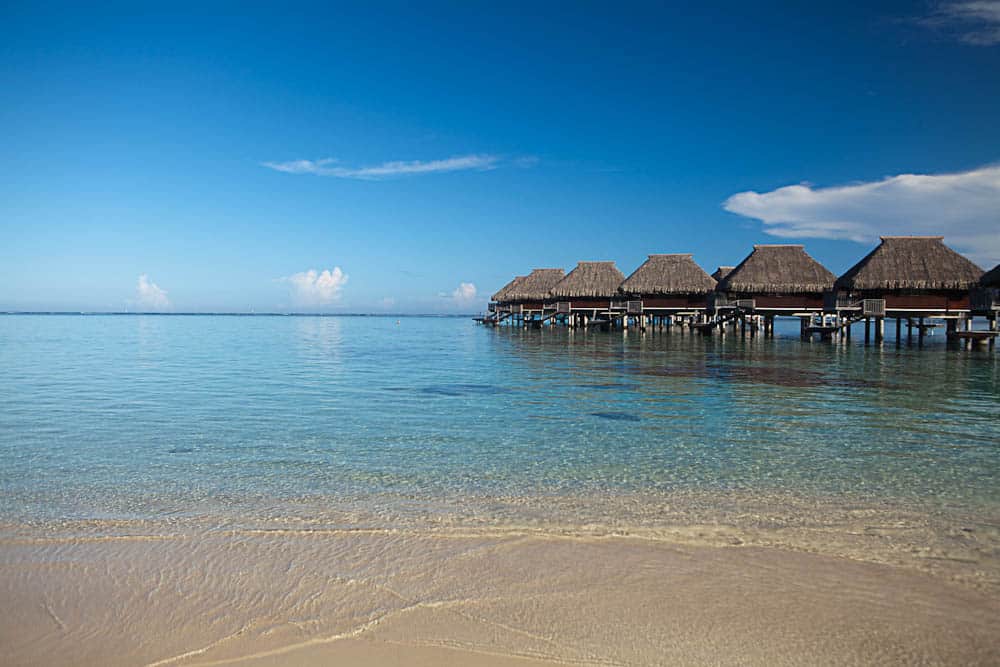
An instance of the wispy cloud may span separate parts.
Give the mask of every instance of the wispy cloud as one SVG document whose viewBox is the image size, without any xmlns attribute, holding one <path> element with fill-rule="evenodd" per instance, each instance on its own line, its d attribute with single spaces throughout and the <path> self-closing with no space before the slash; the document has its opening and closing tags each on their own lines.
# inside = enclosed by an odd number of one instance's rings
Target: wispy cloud
<svg viewBox="0 0 1000 667">
<path fill-rule="evenodd" d="M 161 310 L 169 307 L 170 303 L 167 292 L 150 279 L 147 274 L 141 274 L 138 278 L 136 292 L 136 302 L 140 307 L 155 310 Z"/>
<path fill-rule="evenodd" d="M 476 301 L 478 297 L 478 291 L 474 283 L 468 282 L 460 282 L 459 286 L 451 292 L 447 292 L 443 291 L 438 293 L 438 298 L 449 301 L 452 307 L 467 307 Z"/>
<path fill-rule="evenodd" d="M 452 298 L 457 302 L 469 302 L 474 300 L 477 296 L 477 288 L 473 283 L 461 282 L 459 286 L 452 292 Z"/>
<path fill-rule="evenodd" d="M 319 271 L 312 269 L 285 277 L 280 279 L 287 282 L 290 286 L 293 299 L 300 305 L 326 305 L 336 301 L 340 298 L 343 287 L 348 281 L 348 275 L 344 273 L 340 267 L 335 267 L 331 270 Z"/>
<path fill-rule="evenodd" d="M 342 166 L 336 158 L 313 160 L 302 159 L 285 162 L 262 162 L 262 166 L 281 172 L 293 174 L 308 174 L 341 178 L 368 180 L 375 180 L 414 175 L 472 170 L 483 171 L 495 169 L 501 164 L 502 160 L 499 156 L 486 154 L 474 154 L 433 160 L 392 161 L 370 166 L 354 167 Z"/>
<path fill-rule="evenodd" d="M 749 191 L 732 195 L 723 204 L 725 210 L 763 222 L 765 233 L 781 237 L 845 239 L 861 242 L 871 242 L 881 235 L 944 234 L 948 242 L 978 261 L 990 265 L 1000 259 L 1000 166 L 989 166 L 954 174 L 901 174 L 874 181 L 827 188 L 815 188 L 808 185 L 793 185 L 762 193 Z"/>
<path fill-rule="evenodd" d="M 956 0 L 935 5 L 930 13 L 916 20 L 919 24 L 940 31 L 968 44 L 982 46 L 991 46 L 1000 44 L 1000 0 Z"/>
</svg>

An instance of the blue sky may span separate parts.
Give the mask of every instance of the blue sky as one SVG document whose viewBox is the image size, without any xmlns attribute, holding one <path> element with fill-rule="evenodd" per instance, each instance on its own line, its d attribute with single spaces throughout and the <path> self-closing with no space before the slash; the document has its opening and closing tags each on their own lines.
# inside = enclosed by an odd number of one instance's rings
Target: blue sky
<svg viewBox="0 0 1000 667">
<path fill-rule="evenodd" d="M 417 8 L 394 4 L 257 6 L 172 3 L 159 10 L 124 2 L 99 7 L 14 2 L 0 13 L 0 309 L 225 311 L 474 312 L 509 278 L 538 266 L 572 268 L 578 260 L 615 260 L 626 274 L 654 252 L 691 252 L 705 269 L 739 262 L 756 242 L 797 242 L 837 274 L 867 252 L 881 233 L 937 233 L 988 269 L 1000 258 L 1000 2 L 875 3 L 870 7 L 744 3 L 705 8 L 635 4 L 436 4 Z"/>
</svg>

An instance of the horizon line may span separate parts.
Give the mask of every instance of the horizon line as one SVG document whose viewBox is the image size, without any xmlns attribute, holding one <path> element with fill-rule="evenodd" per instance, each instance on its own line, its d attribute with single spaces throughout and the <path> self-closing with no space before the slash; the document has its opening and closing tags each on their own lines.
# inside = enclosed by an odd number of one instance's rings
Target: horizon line
<svg viewBox="0 0 1000 667">
<path fill-rule="evenodd" d="M 221 316 L 248 317 L 384 317 L 388 318 L 443 317 L 453 318 L 464 317 L 474 317 L 476 313 L 367 313 L 363 312 L 351 313 L 286 312 L 249 312 L 239 311 L 201 312 L 121 311 L 25 311 L 8 310 L 10 311 L 0 311 L 0 315 L 65 315 L 88 316 Z"/>
</svg>

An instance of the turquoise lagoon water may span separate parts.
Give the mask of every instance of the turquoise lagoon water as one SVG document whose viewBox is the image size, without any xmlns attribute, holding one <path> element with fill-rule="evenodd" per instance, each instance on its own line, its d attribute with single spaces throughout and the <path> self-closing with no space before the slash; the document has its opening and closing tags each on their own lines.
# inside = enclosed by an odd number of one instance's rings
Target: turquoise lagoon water
<svg viewBox="0 0 1000 667">
<path fill-rule="evenodd" d="M 409 502 L 448 497 L 554 497 L 585 494 L 777 492 L 822 496 L 841 495 L 996 510 L 1000 505 L 1000 356 L 995 351 L 950 349 L 938 335 L 917 346 L 846 344 L 801 342 L 794 327 L 772 339 L 707 338 L 696 335 L 484 328 L 457 318 L 11 315 L 0 318 L 0 518 L 13 522 L 66 518 L 152 518 L 220 510 L 237 513 L 259 507 L 294 503 Z"/>
</svg>

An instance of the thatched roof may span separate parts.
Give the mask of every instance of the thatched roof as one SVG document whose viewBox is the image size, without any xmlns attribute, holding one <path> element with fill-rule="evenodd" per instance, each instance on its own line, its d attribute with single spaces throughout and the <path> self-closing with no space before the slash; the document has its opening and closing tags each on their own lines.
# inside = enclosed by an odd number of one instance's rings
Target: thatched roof
<svg viewBox="0 0 1000 667">
<path fill-rule="evenodd" d="M 515 278 L 505 285 L 492 296 L 492 300 L 496 302 L 504 302 L 509 301 L 508 294 L 519 282 L 524 280 L 527 276 L 516 276 Z"/>
<path fill-rule="evenodd" d="M 647 260 L 630 275 L 619 287 L 619 291 L 626 294 L 647 295 L 705 294 L 714 291 L 716 283 L 703 269 L 694 262 L 691 254 L 655 254 L 649 256 Z"/>
<path fill-rule="evenodd" d="M 983 275 L 980 281 L 980 285 L 984 287 L 991 287 L 995 288 L 1000 287 L 1000 264 L 999 264 Z"/>
<path fill-rule="evenodd" d="M 925 236 L 891 237 L 881 237 L 881 244 L 873 250 L 837 280 L 836 288 L 848 290 L 885 290 L 904 289 L 927 290 L 964 290 L 978 284 L 983 272 L 981 268 L 960 254 L 944 245 L 940 236 Z"/>
<path fill-rule="evenodd" d="M 730 273 L 735 267 L 731 266 L 719 266 L 716 271 L 711 274 L 711 277 L 717 281 L 720 281 Z"/>
<path fill-rule="evenodd" d="M 576 267 L 551 289 L 550 296 L 560 298 L 611 297 L 617 295 L 617 289 L 624 279 L 624 275 L 615 266 L 613 261 L 602 262 L 579 262 Z"/>
<path fill-rule="evenodd" d="M 511 287 L 505 295 L 506 299 L 513 301 L 541 301 L 547 299 L 551 289 L 566 276 L 563 269 L 559 268 L 549 269 L 535 269 L 528 275 Z"/>
<path fill-rule="evenodd" d="M 752 294 L 797 293 L 817 293 L 831 288 L 836 277 L 828 270 L 805 252 L 802 245 L 755 245 L 752 253 L 722 279 L 717 286 L 718 291 Z"/>
</svg>

